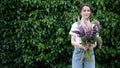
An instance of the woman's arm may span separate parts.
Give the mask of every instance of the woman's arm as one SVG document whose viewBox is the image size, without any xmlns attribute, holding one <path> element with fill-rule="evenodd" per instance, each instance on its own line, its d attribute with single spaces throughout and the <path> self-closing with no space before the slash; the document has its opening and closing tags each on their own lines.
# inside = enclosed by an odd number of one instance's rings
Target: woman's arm
<svg viewBox="0 0 120 68">
<path fill-rule="evenodd" d="M 82 48 L 83 50 L 87 50 L 87 48 L 78 43 L 77 44 L 75 40 L 76 36 L 72 35 L 71 36 L 71 43 L 74 47 L 75 46 L 79 48 Z"/>
</svg>

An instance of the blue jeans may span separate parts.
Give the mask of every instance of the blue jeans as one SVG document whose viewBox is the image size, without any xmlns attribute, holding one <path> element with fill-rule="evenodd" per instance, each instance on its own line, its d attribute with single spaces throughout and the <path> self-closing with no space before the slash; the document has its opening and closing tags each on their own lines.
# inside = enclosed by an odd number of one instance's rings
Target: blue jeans
<svg viewBox="0 0 120 68">
<path fill-rule="evenodd" d="M 92 61 L 93 62 L 87 62 L 89 61 L 85 58 L 82 62 L 80 62 L 83 52 L 83 50 L 79 48 L 75 48 L 73 53 L 72 60 L 72 68 L 95 68 L 95 58 L 93 49 L 91 49 Z"/>
</svg>

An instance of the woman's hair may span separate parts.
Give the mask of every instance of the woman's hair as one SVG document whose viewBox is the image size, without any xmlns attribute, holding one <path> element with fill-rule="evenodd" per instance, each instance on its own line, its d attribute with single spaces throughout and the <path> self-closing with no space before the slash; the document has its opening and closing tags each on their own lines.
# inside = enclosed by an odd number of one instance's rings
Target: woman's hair
<svg viewBox="0 0 120 68">
<path fill-rule="evenodd" d="M 80 7 L 79 12 L 79 14 L 84 6 L 88 6 L 89 7 L 91 12 L 92 12 L 92 8 L 89 4 L 85 3 L 83 3 Z"/>
</svg>

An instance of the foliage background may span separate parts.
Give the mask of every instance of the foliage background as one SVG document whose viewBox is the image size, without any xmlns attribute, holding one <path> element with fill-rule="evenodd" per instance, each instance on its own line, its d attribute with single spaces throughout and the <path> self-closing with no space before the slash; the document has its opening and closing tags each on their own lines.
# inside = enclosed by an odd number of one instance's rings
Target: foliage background
<svg viewBox="0 0 120 68">
<path fill-rule="evenodd" d="M 3 68 L 19 68 L 23 67 L 28 68 L 39 68 L 37 67 L 44 68 L 71 68 L 71 60 L 74 46 L 73 48 L 70 43 L 70 38 L 69 34 L 68 34 L 72 24 L 73 23 L 77 21 L 78 11 L 81 4 L 86 2 L 90 4 L 93 8 L 93 13 L 91 17 L 91 21 L 93 19 L 97 19 L 101 22 L 102 28 L 100 35 L 102 36 L 103 40 L 103 45 L 102 50 L 98 50 L 98 48 L 95 49 L 96 61 L 96 68 L 116 68 L 120 67 L 120 33 L 120 8 L 117 6 L 120 6 L 120 0 L 67 0 L 66 1 L 62 0 L 1 0 L 0 3 L 0 67 Z"/>
</svg>

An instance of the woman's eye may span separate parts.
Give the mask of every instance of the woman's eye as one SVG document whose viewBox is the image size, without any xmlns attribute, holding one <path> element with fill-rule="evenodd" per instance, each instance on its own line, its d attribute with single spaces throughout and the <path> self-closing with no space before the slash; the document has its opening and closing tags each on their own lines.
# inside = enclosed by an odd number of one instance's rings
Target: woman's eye
<svg viewBox="0 0 120 68">
<path fill-rule="evenodd" d="M 87 12 L 90 12 L 90 10 L 87 10 Z"/>
<path fill-rule="evenodd" d="M 90 12 L 90 10 L 83 10 L 83 12 Z"/>
<path fill-rule="evenodd" d="M 86 10 L 83 10 L 83 12 L 86 12 Z"/>
</svg>

